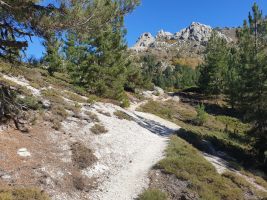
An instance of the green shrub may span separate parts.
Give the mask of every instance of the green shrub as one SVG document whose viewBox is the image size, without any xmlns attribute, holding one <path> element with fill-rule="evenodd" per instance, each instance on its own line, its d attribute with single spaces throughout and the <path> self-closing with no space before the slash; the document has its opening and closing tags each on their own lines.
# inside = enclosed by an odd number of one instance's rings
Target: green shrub
<svg viewBox="0 0 267 200">
<path fill-rule="evenodd" d="M 205 107 L 202 103 L 201 105 L 199 105 L 196 107 L 197 115 L 195 119 L 194 118 L 194 123 L 197 125 L 202 126 L 206 121 L 207 123 L 207 113 L 205 111 Z"/>
<path fill-rule="evenodd" d="M 121 107 L 124 108 L 128 108 L 130 106 L 130 102 L 128 98 L 129 97 L 124 97 L 122 101 L 121 102 Z"/>
<path fill-rule="evenodd" d="M 41 107 L 37 99 L 35 98 L 37 97 L 31 96 L 27 96 L 23 98 L 19 98 L 17 99 L 17 103 L 19 103 L 19 104 L 24 106 L 29 109 L 37 110 Z"/>
<path fill-rule="evenodd" d="M 148 189 L 150 190 L 146 190 L 143 194 L 140 195 L 139 200 L 167 200 L 167 195 L 164 193 L 156 189 Z"/>
</svg>

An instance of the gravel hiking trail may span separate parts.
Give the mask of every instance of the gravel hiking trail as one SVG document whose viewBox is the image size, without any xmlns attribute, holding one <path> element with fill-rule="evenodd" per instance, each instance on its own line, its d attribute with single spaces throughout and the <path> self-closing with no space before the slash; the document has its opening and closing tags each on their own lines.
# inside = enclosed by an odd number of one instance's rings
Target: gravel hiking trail
<svg viewBox="0 0 267 200">
<path fill-rule="evenodd" d="M 116 118 L 103 115 L 99 115 L 101 121 L 109 131 L 109 133 L 98 138 L 93 145 L 97 146 L 96 155 L 100 158 L 98 163 L 91 169 L 84 173 L 88 176 L 99 173 L 100 186 L 90 194 L 90 199 L 99 200 L 129 200 L 136 199 L 143 190 L 148 187 L 149 182 L 148 175 L 149 170 L 159 161 L 163 158 L 168 141 L 168 136 L 179 129 L 180 127 L 172 123 L 154 115 L 135 111 L 138 106 L 134 106 L 127 110 L 116 107 L 114 105 L 104 106 L 100 104 L 95 106 L 96 111 L 100 109 L 111 113 L 119 109 L 132 117 L 132 121 L 120 120 Z"/>
</svg>

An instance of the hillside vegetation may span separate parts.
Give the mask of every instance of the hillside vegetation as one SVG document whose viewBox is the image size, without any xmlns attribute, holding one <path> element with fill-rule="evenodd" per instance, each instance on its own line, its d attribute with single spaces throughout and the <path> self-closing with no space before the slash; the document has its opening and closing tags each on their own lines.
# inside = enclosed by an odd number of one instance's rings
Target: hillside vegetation
<svg viewBox="0 0 267 200">
<path fill-rule="evenodd" d="M 37 200 L 60 199 L 72 200 L 89 199 L 113 199 L 168 200 L 186 199 L 225 200 L 236 200 L 267 199 L 267 68 L 267 21 L 259 7 L 254 4 L 248 18 L 233 37 L 233 30 L 212 29 L 211 27 L 195 22 L 176 34 L 160 31 L 155 39 L 150 33 L 143 34 L 133 49 L 129 49 L 125 40 L 126 30 L 123 18 L 140 4 L 139 0 L 103 0 L 79 1 L 63 0 L 46 5 L 43 1 L 0 0 L 0 164 L 0 200 Z M 44 54 L 41 59 L 25 58 L 25 53 L 33 36 L 43 40 Z"/>
</svg>

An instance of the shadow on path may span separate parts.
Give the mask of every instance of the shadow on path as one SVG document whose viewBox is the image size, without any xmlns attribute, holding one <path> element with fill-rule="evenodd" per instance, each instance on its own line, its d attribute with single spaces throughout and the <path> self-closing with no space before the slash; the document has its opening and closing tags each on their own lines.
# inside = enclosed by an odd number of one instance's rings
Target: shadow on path
<svg viewBox="0 0 267 200">
<path fill-rule="evenodd" d="M 177 129 L 173 129 L 166 126 L 160 123 L 153 120 L 147 119 L 138 115 L 135 115 L 135 118 L 133 119 L 137 124 L 153 133 L 157 135 L 166 137 L 173 134 L 173 133 L 177 131 Z"/>
</svg>

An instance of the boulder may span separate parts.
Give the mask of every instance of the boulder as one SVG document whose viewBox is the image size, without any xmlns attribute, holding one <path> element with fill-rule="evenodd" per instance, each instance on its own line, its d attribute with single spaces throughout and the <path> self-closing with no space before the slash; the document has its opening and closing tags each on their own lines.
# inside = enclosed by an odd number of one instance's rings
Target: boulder
<svg viewBox="0 0 267 200">
<path fill-rule="evenodd" d="M 174 96 L 173 95 L 172 100 L 176 102 L 180 102 L 180 97 L 178 96 Z"/>
<path fill-rule="evenodd" d="M 155 86 L 154 89 L 153 94 L 159 96 L 164 95 L 164 90 L 162 88 Z"/>
</svg>

